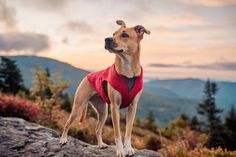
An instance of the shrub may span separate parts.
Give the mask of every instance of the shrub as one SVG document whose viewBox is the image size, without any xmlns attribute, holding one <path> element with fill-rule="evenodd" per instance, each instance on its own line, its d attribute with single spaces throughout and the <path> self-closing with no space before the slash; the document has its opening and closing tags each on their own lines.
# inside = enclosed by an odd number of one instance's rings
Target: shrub
<svg viewBox="0 0 236 157">
<path fill-rule="evenodd" d="M 40 110 L 38 106 L 29 100 L 18 97 L 20 96 L 5 95 L 1 93 L 0 94 L 0 116 L 9 117 L 17 117 L 22 118 L 26 120 L 33 121 L 35 121 L 40 112 Z"/>
<path fill-rule="evenodd" d="M 200 147 L 190 150 L 186 142 L 182 141 L 179 142 L 171 145 L 170 145 L 158 151 L 159 152 L 166 157 L 235 157 L 236 153 L 235 151 L 228 151 L 225 149 L 219 148 L 221 147 L 209 149 L 205 147 Z"/>
<path fill-rule="evenodd" d="M 161 148 L 161 143 L 160 139 L 155 136 L 147 136 L 146 138 L 145 136 L 144 143 L 146 149 L 157 151 L 156 150 Z"/>
<path fill-rule="evenodd" d="M 225 149 L 223 149 L 219 147 L 210 149 L 205 147 L 204 148 L 204 144 L 207 140 L 207 135 L 205 134 L 194 131 L 187 128 L 182 131 L 183 135 L 179 136 L 179 135 L 174 138 L 173 138 L 171 142 L 166 144 L 164 147 L 158 150 L 163 156 L 168 157 L 234 157 L 236 154 L 236 152 L 234 151 L 229 151 Z"/>
</svg>

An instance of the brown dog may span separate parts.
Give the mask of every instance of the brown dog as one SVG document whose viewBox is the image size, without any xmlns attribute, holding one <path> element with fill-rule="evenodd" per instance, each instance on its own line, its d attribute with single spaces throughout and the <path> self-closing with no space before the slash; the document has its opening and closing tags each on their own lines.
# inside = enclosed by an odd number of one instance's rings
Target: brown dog
<svg viewBox="0 0 236 157">
<path fill-rule="evenodd" d="M 144 33 L 149 34 L 151 33 L 142 26 L 138 25 L 134 27 L 127 28 L 124 22 L 118 19 L 117 24 L 122 26 L 113 35 L 113 37 L 105 39 L 105 47 L 109 52 L 114 53 L 116 56 L 114 65 L 103 71 L 89 75 L 82 80 L 76 92 L 72 111 L 69 118 L 66 123 L 60 141 L 61 145 L 67 142 L 67 134 L 70 126 L 75 119 L 80 115 L 80 122 L 82 122 L 85 117 L 87 110 L 87 106 L 90 102 L 98 114 L 98 123 L 96 129 L 96 134 L 98 142 L 98 146 L 101 148 L 106 148 L 107 146 L 102 139 L 102 129 L 106 121 L 108 109 L 107 103 L 111 104 L 111 110 L 113 126 L 114 131 L 117 154 L 118 157 L 125 157 L 125 155 L 133 155 L 135 152 L 131 145 L 131 136 L 138 102 L 142 92 L 142 68 L 140 62 L 140 42 L 142 39 Z M 123 146 L 120 130 L 120 117 L 119 108 L 128 107 L 128 112 L 126 116 L 126 129 L 124 141 L 124 145 Z M 101 85 L 98 84 L 100 80 Z"/>
</svg>

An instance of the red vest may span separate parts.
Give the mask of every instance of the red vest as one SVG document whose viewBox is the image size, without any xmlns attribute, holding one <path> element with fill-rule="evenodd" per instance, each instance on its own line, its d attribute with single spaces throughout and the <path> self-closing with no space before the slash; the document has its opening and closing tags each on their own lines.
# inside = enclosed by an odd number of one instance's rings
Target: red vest
<svg viewBox="0 0 236 157">
<path fill-rule="evenodd" d="M 103 82 L 106 81 L 116 90 L 120 93 L 122 98 L 122 102 L 120 108 L 125 108 L 129 106 L 132 102 L 137 93 L 141 91 L 143 87 L 143 71 L 141 67 L 141 71 L 140 76 L 139 76 L 135 79 L 135 83 L 132 89 L 129 92 L 128 86 L 125 80 L 125 76 L 118 74 L 116 70 L 115 69 L 115 64 L 113 64 L 113 65 L 104 70 L 97 72 L 91 73 L 87 75 L 87 78 L 91 84 L 97 92 L 106 103 L 110 104 L 110 102 L 107 91 L 106 92 L 103 86 Z"/>
</svg>

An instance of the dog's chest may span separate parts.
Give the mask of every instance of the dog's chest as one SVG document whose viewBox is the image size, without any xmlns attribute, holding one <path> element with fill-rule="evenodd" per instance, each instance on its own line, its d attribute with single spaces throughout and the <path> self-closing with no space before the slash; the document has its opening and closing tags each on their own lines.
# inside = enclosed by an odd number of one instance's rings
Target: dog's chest
<svg viewBox="0 0 236 157">
<path fill-rule="evenodd" d="M 128 88 L 129 93 L 133 88 L 134 88 L 136 79 L 137 79 L 137 77 L 129 78 L 124 76 L 125 82 Z"/>
</svg>

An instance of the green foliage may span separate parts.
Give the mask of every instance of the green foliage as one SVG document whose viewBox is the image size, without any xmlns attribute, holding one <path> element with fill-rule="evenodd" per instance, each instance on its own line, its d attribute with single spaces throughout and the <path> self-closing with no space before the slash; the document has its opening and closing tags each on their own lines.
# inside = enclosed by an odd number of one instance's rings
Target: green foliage
<svg viewBox="0 0 236 157">
<path fill-rule="evenodd" d="M 204 131 L 209 132 L 215 131 L 216 127 L 217 129 L 221 123 L 220 117 L 218 114 L 222 112 L 223 110 L 217 108 L 216 105 L 215 100 L 215 96 L 218 90 L 217 85 L 215 82 L 211 82 L 209 79 L 206 83 L 204 91 L 205 97 L 202 102 L 198 104 L 198 113 L 206 118 L 207 122 L 207 124 L 205 124 Z"/>
<path fill-rule="evenodd" d="M 227 135 L 225 139 L 224 139 L 227 149 L 232 150 L 236 150 L 236 139 L 235 141 L 236 137 L 236 112 L 234 107 L 233 105 L 228 113 L 227 117 L 225 118 L 225 122 L 226 132 L 227 130 L 226 135 Z"/>
<path fill-rule="evenodd" d="M 212 82 L 208 80 L 206 83 L 204 91 L 205 95 L 205 97 L 203 101 L 199 104 L 198 109 L 198 113 L 203 116 L 204 116 L 207 122 L 208 123 L 205 123 L 203 131 L 207 133 L 208 133 L 208 140 L 206 144 L 207 147 L 209 148 L 213 147 L 218 148 L 216 147 L 226 148 L 232 150 L 236 148 L 236 141 L 235 143 L 236 136 L 235 132 L 236 116 L 234 108 L 231 109 L 227 117 L 226 116 L 225 124 L 222 124 L 220 117 L 218 114 L 222 112 L 223 110 L 217 108 L 216 105 L 215 100 L 215 96 L 218 90 L 216 82 Z"/>
<path fill-rule="evenodd" d="M 193 116 L 190 122 L 190 127 L 191 129 L 196 131 L 200 131 L 201 127 L 201 124 L 198 119 L 197 116 Z"/>
<path fill-rule="evenodd" d="M 139 125 L 144 128 L 151 130 L 149 131 L 157 132 L 157 128 L 158 128 L 155 120 L 155 116 L 152 111 L 150 111 L 147 116 L 147 117 L 142 120 L 143 121 L 138 123 L 142 123 Z"/>
<path fill-rule="evenodd" d="M 177 135 L 178 136 L 182 136 L 185 129 L 190 126 L 190 121 L 188 117 L 185 115 L 183 114 L 181 115 L 174 120 L 170 122 L 169 126 L 163 130 L 162 134 L 166 137 L 170 139 L 171 139 Z"/>
<path fill-rule="evenodd" d="M 36 69 L 34 69 L 32 70 L 35 75 L 35 77 L 33 81 L 35 85 L 33 89 L 32 90 L 32 95 L 38 103 L 42 111 L 45 115 L 48 115 L 50 120 L 52 119 L 52 111 L 56 109 L 59 109 L 62 104 L 64 103 L 61 96 L 64 96 L 63 93 L 64 90 L 69 87 L 69 82 L 65 81 L 62 81 L 61 78 L 60 74 L 56 73 L 53 79 L 52 77 L 51 79 L 50 74 L 48 69 L 44 70 L 40 70 L 40 66 L 38 65 L 36 65 Z"/>
<path fill-rule="evenodd" d="M 225 120 L 225 124 L 227 128 L 236 134 L 236 113 L 235 108 L 233 105 L 228 113 L 228 115 Z"/>
<path fill-rule="evenodd" d="M 2 92 L 15 94 L 19 92 L 19 91 L 23 91 L 28 94 L 29 93 L 28 89 L 25 88 L 23 84 L 23 81 L 20 69 L 17 66 L 15 62 L 15 61 L 5 57 L 1 57 L 0 70 L 0 89 Z"/>
<path fill-rule="evenodd" d="M 68 94 L 67 93 L 65 94 L 61 93 L 60 96 L 61 100 L 62 98 L 62 104 L 61 102 L 60 108 L 66 110 L 67 112 L 71 112 L 72 108 L 72 102 L 71 104 L 72 101 Z"/>
</svg>

